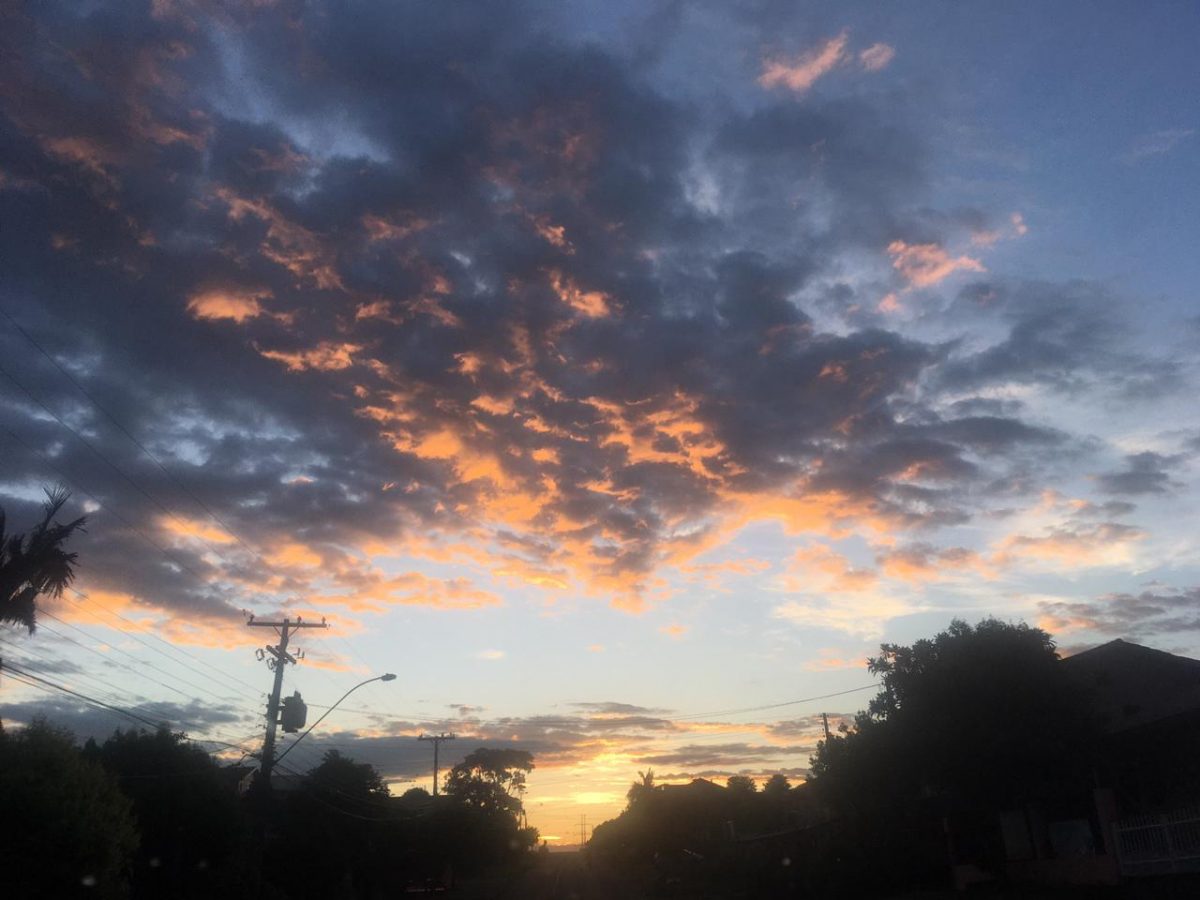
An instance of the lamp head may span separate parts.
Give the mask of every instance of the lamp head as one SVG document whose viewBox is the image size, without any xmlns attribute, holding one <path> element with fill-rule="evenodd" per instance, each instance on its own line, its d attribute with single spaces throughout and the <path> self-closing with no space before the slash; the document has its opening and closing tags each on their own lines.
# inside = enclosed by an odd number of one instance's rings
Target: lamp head
<svg viewBox="0 0 1200 900">
<path fill-rule="evenodd" d="M 381 681 L 390 681 L 395 680 L 397 676 L 391 673 L 387 673 L 379 677 Z"/>
</svg>

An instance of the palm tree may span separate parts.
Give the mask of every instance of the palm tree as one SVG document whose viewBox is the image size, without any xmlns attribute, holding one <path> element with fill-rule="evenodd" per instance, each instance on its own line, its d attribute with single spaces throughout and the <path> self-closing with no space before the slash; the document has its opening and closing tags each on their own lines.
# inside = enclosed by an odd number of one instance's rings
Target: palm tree
<svg viewBox="0 0 1200 900">
<path fill-rule="evenodd" d="M 53 520 L 71 495 L 62 487 L 46 491 L 43 518 L 28 534 L 7 535 L 4 510 L 0 507 L 0 621 L 25 626 L 31 634 L 36 628 L 35 598 L 43 594 L 58 598 L 74 579 L 77 554 L 64 551 L 64 544 L 75 532 L 84 530 L 85 516 L 64 524 Z"/>
<path fill-rule="evenodd" d="M 628 808 L 632 808 L 655 792 L 655 778 L 652 768 L 644 772 L 638 771 L 641 781 L 633 781 L 627 793 Z"/>
</svg>

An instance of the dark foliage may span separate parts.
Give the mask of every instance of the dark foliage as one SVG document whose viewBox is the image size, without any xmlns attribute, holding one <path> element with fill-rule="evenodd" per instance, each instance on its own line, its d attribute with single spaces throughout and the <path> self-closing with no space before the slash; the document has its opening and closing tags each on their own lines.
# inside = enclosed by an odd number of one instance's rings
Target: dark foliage
<svg viewBox="0 0 1200 900">
<path fill-rule="evenodd" d="M 47 490 L 42 519 L 26 534 L 7 534 L 5 513 L 0 507 L 0 622 L 8 622 L 24 626 L 31 633 L 36 627 L 36 597 L 43 595 L 59 597 L 73 580 L 77 554 L 65 550 L 64 545 L 75 532 L 83 530 L 87 517 L 80 517 L 64 524 L 54 520 L 71 495 L 63 489 Z"/>
<path fill-rule="evenodd" d="M 494 749 L 481 747 L 471 753 L 447 774 L 445 787 L 446 795 L 465 805 L 489 812 L 507 812 L 517 816 L 522 812 L 521 798 L 525 789 L 526 774 L 534 768 L 532 755 L 528 752 L 514 749 Z"/>
<path fill-rule="evenodd" d="M 79 753 L 72 734 L 36 719 L 27 727 L 13 734 L 0 732 L 0 842 L 6 861 L 2 890 L 5 896 L 22 898 L 127 897 L 132 858 L 139 839 L 131 801 L 122 794 L 114 777 Z"/>
<path fill-rule="evenodd" d="M 121 790 L 132 802 L 141 840 L 134 867 L 134 897 L 210 897 L 240 883 L 244 875 L 244 848 L 247 835 L 236 796 L 221 775 L 220 767 L 198 746 L 187 741 L 186 736 L 163 729 L 155 733 L 119 730 L 98 748 L 90 741 L 84 754 L 97 760 L 116 778 Z"/>
<path fill-rule="evenodd" d="M 1001 850 L 993 824 L 997 812 L 1034 803 L 1053 804 L 1088 795 L 1095 735 L 1086 703 L 1059 662 L 1052 639 L 1040 629 L 988 619 L 973 627 L 959 619 L 938 636 L 906 646 L 885 643 L 868 668 L 882 678 L 882 689 L 845 732 L 820 743 L 812 760 L 811 783 L 818 798 L 828 807 L 843 838 L 838 856 L 845 859 L 857 853 L 876 864 L 857 869 L 863 882 L 886 876 L 884 884 L 939 883 L 945 878 L 947 854 L 945 829 L 950 826 L 960 838 L 956 853 L 987 868 L 996 866 Z"/>
</svg>

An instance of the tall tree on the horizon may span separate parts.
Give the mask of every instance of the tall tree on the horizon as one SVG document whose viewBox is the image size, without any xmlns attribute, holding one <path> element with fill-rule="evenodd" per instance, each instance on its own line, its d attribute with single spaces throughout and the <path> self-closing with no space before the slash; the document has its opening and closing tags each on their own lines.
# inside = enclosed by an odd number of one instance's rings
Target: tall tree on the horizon
<svg viewBox="0 0 1200 900">
<path fill-rule="evenodd" d="M 77 554 L 64 550 L 64 545 L 75 532 L 84 530 L 86 515 L 66 523 L 57 522 L 55 518 L 70 497 L 70 493 L 62 487 L 46 491 L 42 519 L 26 534 L 7 534 L 5 511 L 0 507 L 0 621 L 24 626 L 31 633 L 36 629 L 36 599 L 42 594 L 58 598 L 74 579 Z"/>
</svg>

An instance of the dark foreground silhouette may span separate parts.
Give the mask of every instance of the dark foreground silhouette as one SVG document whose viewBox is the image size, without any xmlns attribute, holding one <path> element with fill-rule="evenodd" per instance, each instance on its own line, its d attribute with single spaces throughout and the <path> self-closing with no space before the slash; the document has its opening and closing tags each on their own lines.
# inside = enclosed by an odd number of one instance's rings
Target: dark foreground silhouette
<svg viewBox="0 0 1200 900">
<path fill-rule="evenodd" d="M 536 829 L 522 828 L 522 795 L 532 756 L 516 749 L 478 748 L 445 776 L 445 796 L 434 798 L 420 788 L 392 798 L 374 768 L 331 751 L 307 774 L 277 770 L 270 789 L 253 787 L 252 768 L 220 765 L 181 734 L 118 731 L 103 743 L 79 747 L 71 735 L 42 720 L 0 735 L 0 844 L 7 860 L 4 897 L 362 898 L 444 894 L 466 898 L 595 898 L 942 897 L 961 891 L 983 897 L 1200 897 L 1200 662 L 1117 640 L 1061 661 L 1050 638 L 1038 629 L 988 620 L 973 627 L 962 622 L 913 646 L 884 645 L 868 667 L 881 681 L 881 692 L 845 727 L 817 745 L 808 781 L 795 787 L 778 774 L 760 788 L 748 777 L 663 785 L 647 769 L 630 788 L 625 812 L 598 827 L 582 854 L 538 853 Z"/>
<path fill-rule="evenodd" d="M 881 692 L 840 732 L 817 744 L 808 781 L 794 788 L 776 776 L 759 792 L 751 780 L 734 776 L 725 787 L 700 779 L 686 785 L 657 785 L 648 771 L 631 787 L 625 812 L 595 829 L 590 851 L 665 896 L 885 896 L 959 889 L 995 896 L 1200 896 L 1193 874 L 1200 866 L 1200 662 L 1117 641 L 1061 661 L 1048 634 L 1035 628 L 987 619 L 974 627 L 956 620 L 947 631 L 909 646 L 885 645 L 867 668 L 881 679 Z"/>
</svg>

